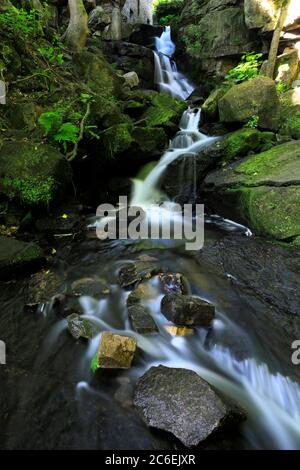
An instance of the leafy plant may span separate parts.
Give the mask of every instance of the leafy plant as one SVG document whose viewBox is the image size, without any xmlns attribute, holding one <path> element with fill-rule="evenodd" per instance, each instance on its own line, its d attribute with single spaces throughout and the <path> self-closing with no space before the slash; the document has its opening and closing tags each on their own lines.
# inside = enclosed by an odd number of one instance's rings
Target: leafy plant
<svg viewBox="0 0 300 470">
<path fill-rule="evenodd" d="M 226 81 L 230 82 L 235 84 L 252 79 L 258 76 L 259 72 L 262 62 L 262 53 L 247 53 L 242 56 L 241 61 L 237 66 L 229 70 L 225 78 Z"/>
<path fill-rule="evenodd" d="M 67 143 L 71 143 L 75 144 L 77 142 L 79 130 L 78 127 L 70 122 L 65 122 L 67 123 L 63 123 L 57 132 L 53 137 L 54 140 L 60 143 L 62 143 L 64 148 L 65 152 L 67 151 Z"/>
<path fill-rule="evenodd" d="M 289 90 L 289 86 L 285 83 L 283 82 L 278 82 L 276 85 L 276 87 L 278 94 L 282 94 Z"/>
<path fill-rule="evenodd" d="M 253 129 L 256 129 L 258 127 L 259 121 L 259 116 L 257 115 L 252 115 L 246 124 L 245 127 Z"/>
<path fill-rule="evenodd" d="M 46 12 L 42 12 L 32 9 L 28 11 L 22 8 L 19 9 L 15 7 L 8 8 L 3 12 L 1 12 L 0 19 L 0 28 L 16 35 L 26 38 L 32 37 L 33 38 L 43 33 L 43 28 L 46 22 Z"/>
<path fill-rule="evenodd" d="M 39 123 L 41 124 L 44 129 L 46 135 L 48 135 L 55 132 L 59 129 L 62 124 L 63 120 L 62 113 L 58 111 L 53 111 L 51 112 L 46 112 L 41 115 L 39 119 Z"/>
<path fill-rule="evenodd" d="M 95 373 L 99 367 L 98 362 L 98 358 L 97 353 L 92 359 L 90 367 L 92 372 Z"/>
<path fill-rule="evenodd" d="M 64 61 L 63 56 L 62 50 L 60 48 L 48 47 L 41 47 L 37 49 L 38 53 L 47 61 L 55 64 L 62 65 Z"/>
</svg>

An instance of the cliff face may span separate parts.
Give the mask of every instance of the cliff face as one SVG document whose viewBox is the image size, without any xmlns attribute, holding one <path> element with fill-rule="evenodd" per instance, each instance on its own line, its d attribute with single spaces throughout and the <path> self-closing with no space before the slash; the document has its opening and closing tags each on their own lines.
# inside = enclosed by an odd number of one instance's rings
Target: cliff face
<svg viewBox="0 0 300 470">
<path fill-rule="evenodd" d="M 176 23 L 176 33 L 180 47 L 180 54 L 182 62 L 195 71 L 195 77 L 201 73 L 210 74 L 215 77 L 223 77 L 229 69 L 237 63 L 243 53 L 253 51 L 267 53 L 273 31 L 277 22 L 279 12 L 276 0 L 265 0 L 261 2 L 254 0 L 186 0 L 180 15 Z M 281 52 L 287 47 L 294 46 L 296 42 L 300 41 L 300 0 L 291 0 L 290 7 L 285 29 L 285 34 L 282 39 L 281 46 Z"/>
<path fill-rule="evenodd" d="M 126 0 L 125 4 L 122 11 L 122 15 L 126 18 L 126 22 L 131 23 L 136 23 L 151 24 L 153 23 L 152 4 L 152 0 Z"/>
</svg>

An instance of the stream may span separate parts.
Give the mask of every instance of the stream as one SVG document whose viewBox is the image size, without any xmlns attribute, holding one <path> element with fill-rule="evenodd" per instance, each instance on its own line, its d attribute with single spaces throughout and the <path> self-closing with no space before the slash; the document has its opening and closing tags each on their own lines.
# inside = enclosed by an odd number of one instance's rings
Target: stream
<svg viewBox="0 0 300 470">
<path fill-rule="evenodd" d="M 77 241 L 67 237 L 56 242 L 56 261 L 52 270 L 61 280 L 56 292 L 69 295 L 71 283 L 78 279 L 97 276 L 109 284 L 109 294 L 94 297 L 86 295 L 75 300 L 86 318 L 102 329 L 135 337 L 139 348 L 131 370 L 100 370 L 94 375 L 90 369 L 90 363 L 98 348 L 100 333 L 90 341 L 75 341 L 67 330 L 66 313 L 59 308 L 41 306 L 34 312 L 24 309 L 27 278 L 1 284 L 0 337 L 7 343 L 7 366 L 0 368 L 1 385 L 0 414 L 4 417 L 0 431 L 0 447 L 8 449 L 163 449 L 181 448 L 181 444 L 170 435 L 147 428 L 133 406 L 132 395 L 137 379 L 154 364 L 191 369 L 243 407 L 249 419 L 240 427 L 219 440 L 201 444 L 200 448 L 265 449 L 300 449 L 300 403 L 299 370 L 291 361 L 291 344 L 296 338 L 298 320 L 288 318 L 290 313 L 283 312 L 276 295 L 294 289 L 299 272 L 283 261 L 284 249 L 255 238 L 247 227 L 214 215 L 206 218 L 204 247 L 201 253 L 185 251 L 182 243 L 164 240 L 133 241 L 99 241 L 94 234 L 97 221 L 91 219 L 85 236 Z M 165 330 L 166 320 L 160 312 L 160 302 L 163 296 L 155 277 L 149 281 L 155 294 L 154 299 L 144 301 L 159 328 L 159 335 L 143 336 L 134 332 L 128 319 L 126 301 L 130 292 L 121 288 L 118 282 L 118 269 L 144 255 L 159 259 L 160 266 L 170 272 L 181 273 L 189 280 L 192 293 L 216 305 L 216 315 L 212 329 L 198 328 L 193 336 L 173 337 Z M 159 217 L 172 213 L 173 203 L 160 191 L 159 182 L 169 164 L 183 154 L 195 155 L 203 147 L 215 142 L 216 137 L 208 137 L 199 131 L 201 109 L 190 108 L 183 114 L 179 131 L 157 165 L 143 181 L 134 179 L 131 204 L 141 206 L 150 218 L 149 207 L 154 202 L 164 202 Z M 194 88 L 185 77 L 177 71 L 176 64 L 171 58 L 175 50 L 169 27 L 156 40 L 156 81 L 161 89 L 185 100 Z M 253 277 L 262 275 L 262 290 L 253 288 Z M 274 265 L 279 267 L 275 283 L 271 278 Z M 238 258 L 241 251 L 246 259 Z"/>
</svg>

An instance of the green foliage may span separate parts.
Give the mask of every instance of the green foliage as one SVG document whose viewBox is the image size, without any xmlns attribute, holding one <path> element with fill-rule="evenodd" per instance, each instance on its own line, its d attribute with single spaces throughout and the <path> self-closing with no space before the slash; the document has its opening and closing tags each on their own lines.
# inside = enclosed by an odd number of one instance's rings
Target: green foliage
<svg viewBox="0 0 300 470">
<path fill-rule="evenodd" d="M 46 135 L 48 135 L 52 133 L 57 132 L 62 124 L 63 116 L 62 118 L 62 113 L 58 111 L 54 111 L 50 112 L 46 112 L 41 115 L 39 119 L 39 123 L 41 124 L 44 129 Z"/>
<path fill-rule="evenodd" d="M 276 85 L 276 89 L 278 94 L 280 95 L 284 93 L 289 90 L 290 86 L 283 82 L 278 82 Z"/>
<path fill-rule="evenodd" d="M 166 26 L 170 25 L 171 22 L 178 18 L 178 16 L 174 14 L 170 14 L 165 16 L 164 16 L 159 19 L 159 22 L 161 26 Z"/>
<path fill-rule="evenodd" d="M 226 75 L 225 80 L 233 84 L 237 84 L 254 78 L 258 76 L 259 72 L 262 62 L 262 53 L 254 53 L 250 52 L 252 53 L 247 53 L 242 56 L 241 61 L 238 65 L 230 70 Z"/>
<path fill-rule="evenodd" d="M 0 19 L 0 29 L 7 32 L 25 39 L 34 38 L 38 36 L 43 34 L 43 29 L 46 23 L 47 16 L 46 12 L 41 12 L 36 10 L 32 10 L 28 11 L 22 8 L 18 9 L 14 7 L 6 9 L 4 12 L 1 12 Z"/>
<path fill-rule="evenodd" d="M 70 143 L 75 144 L 77 140 L 79 131 L 78 127 L 70 122 L 67 122 L 62 124 L 62 125 L 58 131 L 53 137 L 54 140 L 58 142 L 63 144 L 64 150 L 67 151 L 67 144 Z"/>
<path fill-rule="evenodd" d="M 252 115 L 248 121 L 245 125 L 246 128 L 255 129 L 258 127 L 259 123 L 259 116 L 257 115 Z"/>
<path fill-rule="evenodd" d="M 188 54 L 195 55 L 200 51 L 201 47 L 202 36 L 201 33 L 199 26 L 194 24 L 191 24 L 186 27 L 184 37 L 183 35 L 183 40 L 186 46 L 186 51 L 187 49 Z"/>
<path fill-rule="evenodd" d="M 55 64 L 62 65 L 64 60 L 63 57 L 62 49 L 61 48 L 57 48 L 50 46 L 52 47 L 41 47 L 37 49 L 38 53 L 48 62 L 52 64 Z"/>
<path fill-rule="evenodd" d="M 99 367 L 98 362 L 98 358 L 97 354 L 95 354 L 92 359 L 90 367 L 92 372 L 95 373 Z"/>
</svg>

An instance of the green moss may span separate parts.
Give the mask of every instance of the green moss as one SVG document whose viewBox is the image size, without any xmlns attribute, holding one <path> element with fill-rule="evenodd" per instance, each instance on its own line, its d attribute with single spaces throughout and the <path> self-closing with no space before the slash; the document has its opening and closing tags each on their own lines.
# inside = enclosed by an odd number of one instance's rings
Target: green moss
<svg viewBox="0 0 300 470">
<path fill-rule="evenodd" d="M 23 264 L 32 262 L 39 259 L 43 256 L 43 253 L 40 247 L 36 245 L 30 245 L 19 255 L 14 258 L 13 263 L 16 264 Z"/>
<path fill-rule="evenodd" d="M 21 178 L 15 178 L 3 177 L 2 184 L 4 188 L 10 195 L 12 199 L 19 196 L 22 203 L 29 205 L 38 205 L 40 204 L 47 205 L 51 202 L 55 188 L 55 183 L 54 178 L 50 176 L 45 179 L 42 179 L 38 177 L 32 176 L 31 179 L 25 180 Z"/>
<path fill-rule="evenodd" d="M 237 157 L 241 157 L 245 156 L 250 152 L 256 152 L 266 148 L 267 147 L 273 147 L 275 138 L 274 134 L 271 132 L 261 132 L 255 129 L 243 128 L 231 134 L 223 140 L 224 152 L 224 161 L 230 161 Z"/>
<path fill-rule="evenodd" d="M 261 186 L 263 187 L 249 188 L 242 187 L 237 189 L 229 189 L 225 191 L 237 197 L 237 202 L 243 217 L 248 221 L 251 228 L 259 234 L 275 238 L 279 240 L 288 239 L 300 235 L 300 214 L 298 201 L 300 197 L 300 186 L 278 187 L 273 187 Z"/>
<path fill-rule="evenodd" d="M 130 124 L 120 124 L 113 126 L 106 130 L 102 134 L 102 140 L 104 147 L 104 153 L 107 158 L 111 158 L 117 154 L 122 152 L 128 149 L 134 140 L 131 134 L 132 129 Z"/>
<path fill-rule="evenodd" d="M 151 101 L 152 105 L 147 109 L 142 118 L 146 120 L 149 127 L 164 126 L 170 126 L 178 121 L 182 113 L 186 107 L 185 103 L 176 99 L 165 93 L 154 94 L 154 95 Z"/>
<path fill-rule="evenodd" d="M 300 110 L 296 110 L 298 111 L 291 112 L 287 117 L 284 122 L 283 126 L 281 127 L 280 134 L 289 136 L 290 138 L 295 139 L 300 139 Z"/>
<path fill-rule="evenodd" d="M 133 136 L 136 141 L 143 152 L 151 152 L 163 150 L 167 142 L 167 137 L 165 132 L 162 128 L 152 127 L 136 127 L 133 132 Z"/>
</svg>

